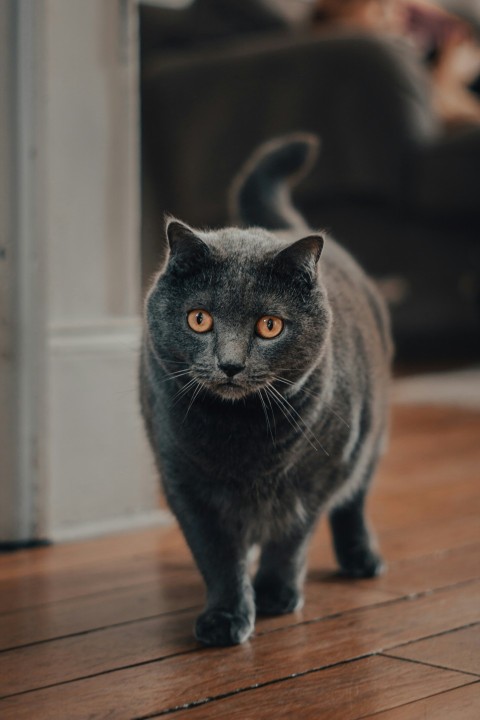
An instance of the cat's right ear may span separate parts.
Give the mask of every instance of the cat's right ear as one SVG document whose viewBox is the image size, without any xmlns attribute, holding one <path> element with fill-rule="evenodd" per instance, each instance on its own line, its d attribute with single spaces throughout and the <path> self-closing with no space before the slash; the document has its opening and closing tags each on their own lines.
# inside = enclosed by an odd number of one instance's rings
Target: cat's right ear
<svg viewBox="0 0 480 720">
<path fill-rule="evenodd" d="M 317 265 L 323 249 L 324 243 L 323 235 L 315 234 L 303 238 L 293 243 L 282 250 L 275 258 L 275 267 L 281 272 L 308 285 L 313 285 L 317 276 Z"/>
<path fill-rule="evenodd" d="M 168 264 L 177 271 L 189 273 L 193 271 L 199 267 L 207 258 L 209 254 L 208 246 L 186 225 L 177 220 L 169 218 L 166 222 L 166 228 L 165 230 L 169 248 L 169 255 Z"/>
</svg>

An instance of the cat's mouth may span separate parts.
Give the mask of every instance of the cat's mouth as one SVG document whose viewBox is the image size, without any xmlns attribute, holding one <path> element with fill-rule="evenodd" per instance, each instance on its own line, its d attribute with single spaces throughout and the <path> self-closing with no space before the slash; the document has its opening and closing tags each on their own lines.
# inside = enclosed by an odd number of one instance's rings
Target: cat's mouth
<svg viewBox="0 0 480 720">
<path fill-rule="evenodd" d="M 255 394 L 264 386 L 264 382 L 260 381 L 256 378 L 243 377 L 207 377 L 203 374 L 200 380 L 203 387 L 207 389 L 212 394 L 223 399 L 235 400 L 239 400 Z"/>
<path fill-rule="evenodd" d="M 205 383 L 212 394 L 223 399 L 234 400 L 239 400 L 253 394 L 258 391 L 258 385 L 253 384 L 245 381 L 230 378 L 228 379 L 217 380 Z"/>
<path fill-rule="evenodd" d="M 240 399 L 246 396 L 251 390 L 243 384 L 233 379 L 229 379 L 219 383 L 216 383 L 215 388 L 216 393 L 226 398 L 233 399 Z"/>
</svg>

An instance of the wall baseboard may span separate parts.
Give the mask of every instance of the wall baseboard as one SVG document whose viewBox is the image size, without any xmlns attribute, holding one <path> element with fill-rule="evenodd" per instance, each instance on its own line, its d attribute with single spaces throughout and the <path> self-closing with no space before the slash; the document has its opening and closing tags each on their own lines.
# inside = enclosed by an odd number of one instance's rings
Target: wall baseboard
<svg viewBox="0 0 480 720">
<path fill-rule="evenodd" d="M 16 541 L 0 542 L 0 553 L 8 553 L 20 551 L 22 550 L 39 548 L 48 546 L 52 543 L 49 540 L 35 539 L 34 540 Z"/>
<path fill-rule="evenodd" d="M 480 366 L 465 369 L 400 378 L 395 381 L 393 387 L 393 401 L 400 404 L 441 404 L 462 407 L 476 410 L 480 410 Z"/>
<path fill-rule="evenodd" d="M 54 530 L 51 536 L 51 541 L 55 543 L 62 542 L 67 542 L 91 538 L 109 534 L 113 534 L 138 530 L 154 527 L 166 527 L 175 522 L 173 517 L 169 511 L 161 509 L 143 513 L 138 513 L 132 516 L 121 516 L 107 520 L 102 520 L 95 522 L 87 522 L 83 524 L 76 524 L 71 527 L 65 528 L 59 527 Z"/>
</svg>

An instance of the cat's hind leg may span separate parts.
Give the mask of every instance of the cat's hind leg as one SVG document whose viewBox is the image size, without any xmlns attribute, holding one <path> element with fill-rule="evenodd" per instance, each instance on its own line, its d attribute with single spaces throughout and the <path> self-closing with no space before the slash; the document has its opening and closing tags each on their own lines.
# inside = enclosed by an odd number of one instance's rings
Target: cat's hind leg
<svg viewBox="0 0 480 720">
<path fill-rule="evenodd" d="M 381 557 L 374 548 L 373 540 L 365 520 L 364 508 L 367 489 L 364 485 L 340 505 L 332 510 L 329 515 L 335 553 L 342 572 L 345 576 L 355 578 L 366 578 L 380 575 L 384 569 L 384 564 Z"/>
</svg>

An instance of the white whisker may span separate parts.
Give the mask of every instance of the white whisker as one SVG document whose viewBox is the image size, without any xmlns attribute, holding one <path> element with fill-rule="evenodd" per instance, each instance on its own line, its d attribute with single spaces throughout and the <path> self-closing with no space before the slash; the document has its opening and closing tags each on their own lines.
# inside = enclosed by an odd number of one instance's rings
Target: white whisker
<svg viewBox="0 0 480 720">
<path fill-rule="evenodd" d="M 284 415 L 289 422 L 293 429 L 299 430 L 314 450 L 318 452 L 318 449 L 298 422 L 291 412 L 288 407 L 285 406 L 283 396 L 278 392 L 278 396 L 272 395 L 272 398 L 276 403 L 282 411 Z M 271 387 L 271 391 L 275 391 L 273 387 Z"/>
<path fill-rule="evenodd" d="M 267 432 L 269 432 L 272 439 L 273 444 L 275 445 L 275 439 L 274 439 L 271 426 L 267 411 L 266 405 L 262 395 L 262 391 L 260 388 L 257 393 L 261 403 L 265 418 L 266 422 L 267 430 Z"/>
<path fill-rule="evenodd" d="M 184 417 L 182 421 L 182 425 L 184 423 L 188 416 L 189 412 L 193 405 L 195 400 L 198 396 L 201 391 L 205 387 L 204 383 L 198 382 L 200 381 L 194 381 L 197 383 L 197 387 L 193 393 L 193 394 Z"/>
<path fill-rule="evenodd" d="M 329 456 L 329 454 L 320 442 L 313 432 L 306 424 L 302 417 L 298 412 L 284 396 L 275 388 L 269 384 L 272 392 L 276 395 L 280 402 L 287 406 L 287 411 L 294 414 L 303 425 L 307 432 L 313 437 L 315 441 L 326 455 Z M 306 433 L 303 430 L 301 426 L 293 416 L 292 419 L 303 433 L 306 438 L 307 438 L 314 449 L 318 450 Z"/>
<path fill-rule="evenodd" d="M 351 427 L 349 423 L 338 413 L 329 405 L 331 404 L 326 403 L 330 412 L 335 416 L 349 429 Z"/>
<path fill-rule="evenodd" d="M 309 439 L 305 434 L 302 429 L 298 424 L 294 424 L 293 420 L 279 401 L 271 392 L 271 387 L 266 387 L 265 389 L 281 412 L 290 425 L 294 430 L 297 429 L 305 436 L 310 445 L 316 450 L 318 449 L 313 445 Z"/>
<path fill-rule="evenodd" d="M 191 373 L 191 369 L 182 369 L 184 370 L 179 370 L 172 373 L 170 373 L 160 382 L 165 382 L 169 380 L 175 379 Z"/>
<path fill-rule="evenodd" d="M 336 417 L 350 430 L 350 424 L 337 412 L 332 408 L 330 404 L 325 401 L 320 394 L 306 388 L 300 386 L 299 391 L 303 392 L 308 395 L 315 398 L 321 399 L 323 403 L 327 406 L 328 410 Z M 291 381 L 280 376 L 273 376 L 275 380 L 290 385 L 295 385 L 295 383 Z"/>
<path fill-rule="evenodd" d="M 272 419 L 274 428 L 275 438 L 277 434 L 276 429 L 276 425 L 275 414 L 272 406 L 271 403 L 270 397 L 267 391 L 265 393 L 266 401 L 267 399 L 272 415 Z"/>
<path fill-rule="evenodd" d="M 184 395 L 192 386 L 196 384 L 197 380 L 193 378 L 176 393 L 172 398 L 172 407 L 181 399 L 182 395 Z"/>
</svg>

